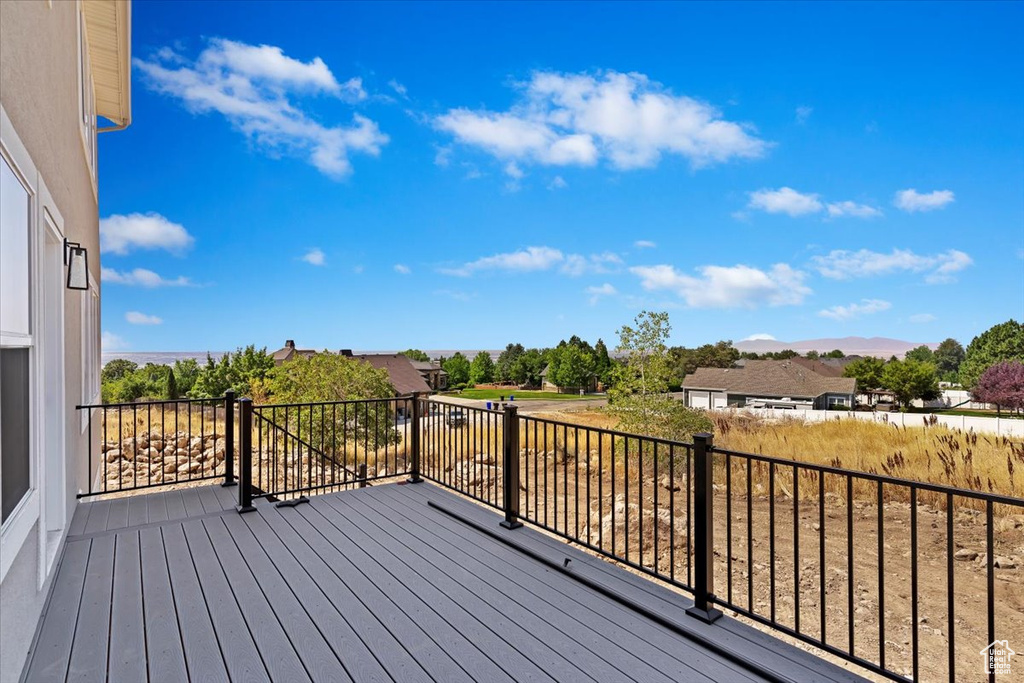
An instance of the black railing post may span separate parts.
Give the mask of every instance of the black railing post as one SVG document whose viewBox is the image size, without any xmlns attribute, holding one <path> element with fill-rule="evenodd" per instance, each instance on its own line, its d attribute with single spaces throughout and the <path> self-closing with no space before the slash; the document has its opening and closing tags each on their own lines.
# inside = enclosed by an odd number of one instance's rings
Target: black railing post
<svg viewBox="0 0 1024 683">
<path fill-rule="evenodd" d="M 503 506 L 506 518 L 499 524 L 509 530 L 521 527 L 522 523 L 518 520 L 519 512 L 520 467 L 519 448 L 519 424 L 517 407 L 513 405 L 506 405 L 504 409 L 503 422 Z"/>
<path fill-rule="evenodd" d="M 225 392 L 224 400 L 225 414 L 225 478 L 222 486 L 232 486 L 236 484 L 234 468 L 234 446 L 235 442 L 234 435 L 234 423 L 235 393 L 230 389 Z"/>
<path fill-rule="evenodd" d="M 722 616 L 722 612 L 714 607 L 714 561 L 713 466 L 713 436 L 708 433 L 694 434 L 694 530 L 695 538 L 694 605 L 686 610 L 687 614 L 707 623 L 712 623 Z"/>
<path fill-rule="evenodd" d="M 236 509 L 240 513 L 250 512 L 255 510 L 252 504 L 252 399 L 243 398 L 237 401 L 240 409 L 239 458 L 239 503 Z"/>
<path fill-rule="evenodd" d="M 412 423 L 410 443 L 410 475 L 408 479 L 408 483 L 419 483 L 423 480 L 420 475 L 421 461 L 421 436 L 420 432 L 421 426 L 420 392 L 413 392 L 412 399 L 411 419 Z"/>
</svg>

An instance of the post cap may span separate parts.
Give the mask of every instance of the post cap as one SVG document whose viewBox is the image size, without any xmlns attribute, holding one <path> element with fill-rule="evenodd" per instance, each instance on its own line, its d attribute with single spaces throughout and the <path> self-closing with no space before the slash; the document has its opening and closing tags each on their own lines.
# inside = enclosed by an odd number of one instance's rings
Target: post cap
<svg viewBox="0 0 1024 683">
<path fill-rule="evenodd" d="M 702 432 L 693 434 L 693 439 L 695 443 L 699 441 L 702 442 L 711 443 L 713 440 L 713 434 L 706 432 Z"/>
</svg>

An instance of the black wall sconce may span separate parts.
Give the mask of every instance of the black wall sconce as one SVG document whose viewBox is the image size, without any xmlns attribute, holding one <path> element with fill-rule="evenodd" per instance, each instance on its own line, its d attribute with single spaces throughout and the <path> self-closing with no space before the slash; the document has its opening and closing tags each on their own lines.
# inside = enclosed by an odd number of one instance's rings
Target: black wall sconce
<svg viewBox="0 0 1024 683">
<path fill-rule="evenodd" d="M 68 268 L 66 285 L 68 289 L 81 290 L 88 290 L 88 280 L 87 249 L 83 247 L 78 243 L 70 242 L 66 238 L 64 241 L 64 263 Z"/>
</svg>

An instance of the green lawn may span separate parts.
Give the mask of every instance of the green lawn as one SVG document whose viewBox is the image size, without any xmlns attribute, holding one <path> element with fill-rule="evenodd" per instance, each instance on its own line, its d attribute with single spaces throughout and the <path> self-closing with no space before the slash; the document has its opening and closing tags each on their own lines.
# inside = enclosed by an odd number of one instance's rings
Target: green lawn
<svg viewBox="0 0 1024 683">
<path fill-rule="evenodd" d="M 507 401 L 510 396 L 514 396 L 514 401 L 527 400 L 569 400 L 582 398 L 577 394 L 566 394 L 544 391 L 518 390 L 513 388 L 508 390 L 490 389 L 466 389 L 459 392 L 446 392 L 446 394 L 463 398 L 481 400 L 497 400 L 503 395 Z M 602 396 L 591 394 L 583 398 L 598 398 Z"/>
<path fill-rule="evenodd" d="M 932 413 L 942 415 L 977 417 L 998 417 L 1012 419 L 1024 419 L 1024 415 L 1016 414 L 1010 410 L 1003 410 L 1000 415 L 997 411 L 979 410 L 955 409 L 946 410 L 936 409 L 927 409 L 913 408 L 910 412 L 921 413 Z"/>
</svg>

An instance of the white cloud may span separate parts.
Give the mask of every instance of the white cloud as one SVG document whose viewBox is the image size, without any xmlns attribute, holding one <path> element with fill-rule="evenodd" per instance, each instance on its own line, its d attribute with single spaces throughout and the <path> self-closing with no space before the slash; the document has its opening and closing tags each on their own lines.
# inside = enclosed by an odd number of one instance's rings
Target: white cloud
<svg viewBox="0 0 1024 683">
<path fill-rule="evenodd" d="M 135 249 L 162 249 L 175 253 L 181 253 L 193 245 L 194 239 L 182 225 L 170 221 L 161 214 L 151 213 L 133 213 L 126 215 L 115 214 L 100 220 L 99 224 L 101 253 L 126 254 Z"/>
<path fill-rule="evenodd" d="M 782 187 L 778 189 L 763 189 L 750 193 L 749 208 L 761 210 L 770 213 L 784 213 L 794 217 L 822 211 L 823 206 L 817 194 L 805 194 L 788 187 Z"/>
<path fill-rule="evenodd" d="M 394 79 L 388 80 L 388 86 L 392 88 L 398 95 L 404 98 L 408 99 L 407 89 L 406 86 Z"/>
<path fill-rule="evenodd" d="M 954 201 L 954 193 L 950 190 L 938 190 L 927 193 L 918 193 L 914 188 L 897 191 L 894 198 L 894 206 L 906 212 L 925 212 L 943 208 Z"/>
<path fill-rule="evenodd" d="M 548 247 L 529 247 L 515 252 L 503 253 L 481 258 L 465 264 L 461 267 L 449 269 L 440 269 L 443 274 L 462 276 L 469 276 L 476 272 L 494 270 L 513 272 L 527 272 L 547 270 L 564 261 L 564 254 L 559 250 Z"/>
<path fill-rule="evenodd" d="M 805 124 L 813 112 L 813 108 L 809 106 L 798 106 L 795 111 L 795 118 L 797 123 L 801 125 Z"/>
<path fill-rule="evenodd" d="M 829 217 L 836 217 L 849 216 L 861 218 L 874 218 L 882 215 L 881 210 L 866 204 L 859 204 L 852 201 L 842 201 L 840 202 L 830 203 L 826 206 Z"/>
<path fill-rule="evenodd" d="M 120 351 L 131 347 L 121 336 L 104 330 L 101 336 L 101 352 L 107 352 Z"/>
<path fill-rule="evenodd" d="M 449 145 L 445 146 L 435 146 L 436 151 L 434 159 L 434 164 L 439 167 L 446 168 L 450 165 L 452 150 L 452 146 Z"/>
<path fill-rule="evenodd" d="M 136 311 L 130 311 L 125 313 L 125 320 L 129 323 L 137 325 L 159 325 L 164 321 L 159 317 L 153 315 L 149 315 Z"/>
<path fill-rule="evenodd" d="M 353 274 L 359 275 L 363 273 L 365 269 L 365 268 L 362 264 L 358 264 L 354 266 L 353 266 L 352 270 Z"/>
<path fill-rule="evenodd" d="M 640 277 L 642 286 L 648 290 L 666 290 L 674 292 L 692 308 L 755 308 L 762 305 L 776 306 L 801 304 L 811 290 L 802 283 L 806 274 L 780 262 L 767 271 L 743 265 L 730 267 L 718 266 L 704 266 L 697 269 L 699 277 L 683 274 L 670 265 L 642 266 L 630 268 L 630 272 Z"/>
<path fill-rule="evenodd" d="M 546 187 L 550 190 L 564 189 L 564 188 L 568 187 L 568 184 L 561 175 L 556 175 Z"/>
<path fill-rule="evenodd" d="M 937 320 L 937 316 L 929 313 L 922 313 L 920 314 L 914 314 L 909 317 L 909 322 L 917 324 L 924 324 L 928 323 L 933 322 Z"/>
<path fill-rule="evenodd" d="M 509 161 L 506 165 L 504 169 L 505 174 L 512 178 L 517 180 L 523 178 L 524 174 L 520 167 L 513 161 Z"/>
<path fill-rule="evenodd" d="M 843 321 L 862 316 L 881 312 L 891 308 L 891 303 L 887 301 L 875 299 L 862 299 L 860 303 L 855 303 L 844 306 L 838 305 L 819 311 L 818 315 L 824 317 L 839 321 Z"/>
<path fill-rule="evenodd" d="M 187 108 L 196 113 L 218 112 L 226 117 L 235 128 L 260 145 L 275 151 L 283 149 L 306 157 L 309 163 L 329 177 L 341 178 L 351 174 L 350 152 L 360 152 L 376 156 L 388 141 L 375 122 L 359 114 L 353 114 L 351 125 L 327 127 L 312 119 L 288 97 L 295 94 L 324 93 L 352 102 L 364 99 L 366 94 L 358 77 L 339 83 L 319 56 L 307 63 L 285 56 L 280 48 L 265 45 L 255 46 L 215 37 L 193 62 L 167 50 L 157 51 L 150 61 L 135 58 L 134 65 L 145 75 L 147 84 L 154 90 L 181 100 Z"/>
<path fill-rule="evenodd" d="M 311 265 L 318 266 L 322 266 L 326 265 L 326 257 L 323 251 L 319 248 L 310 248 L 301 258 L 301 260 Z"/>
<path fill-rule="evenodd" d="M 634 242 L 634 247 L 641 249 L 654 248 L 657 246 L 655 242 L 648 240 L 638 240 Z"/>
<path fill-rule="evenodd" d="M 395 272 L 403 275 L 407 275 L 411 273 L 411 269 L 407 266 L 403 264 L 395 264 L 393 268 Z"/>
<path fill-rule="evenodd" d="M 765 333 L 755 333 L 740 341 L 774 341 L 777 339 L 773 335 Z"/>
<path fill-rule="evenodd" d="M 445 297 L 462 302 L 467 302 L 477 297 L 475 293 L 470 293 L 459 290 L 454 290 L 440 289 L 433 292 L 435 296 Z"/>
<path fill-rule="evenodd" d="M 183 276 L 173 279 L 165 279 L 151 270 L 140 268 L 136 268 L 130 271 L 118 271 L 104 266 L 101 270 L 101 279 L 103 283 L 139 286 L 147 288 L 189 286 L 193 284 L 187 277 Z"/>
<path fill-rule="evenodd" d="M 609 252 L 587 256 L 576 254 L 567 255 L 560 269 L 562 273 L 575 277 L 590 273 L 602 274 L 616 271 L 623 264 L 622 259 L 616 254 Z"/>
<path fill-rule="evenodd" d="M 675 154 L 688 159 L 695 168 L 736 158 L 755 158 L 763 156 L 770 145 L 756 136 L 751 126 L 723 120 L 719 111 L 707 103 L 674 94 L 642 74 L 607 71 L 595 75 L 535 72 L 526 83 L 517 84 L 522 97 L 510 110 L 503 112 L 457 108 L 435 118 L 434 125 L 467 145 L 477 147 L 503 160 L 512 159 L 554 166 L 574 165 L 591 166 L 603 159 L 620 170 L 655 166 L 663 154 Z"/>
<path fill-rule="evenodd" d="M 590 305 L 596 305 L 601 297 L 617 295 L 617 289 L 609 283 L 605 283 L 599 286 L 591 286 L 586 288 L 586 293 L 590 295 L 589 301 Z"/>
<path fill-rule="evenodd" d="M 565 254 L 561 250 L 545 246 L 532 246 L 518 251 L 498 254 L 481 258 L 458 267 L 439 269 L 442 274 L 466 277 L 481 271 L 526 272 L 547 271 L 557 267 L 560 273 L 571 276 L 578 276 L 595 273 L 599 274 L 613 272 L 619 269 L 623 263 L 619 256 L 611 252 L 598 253 L 587 256 L 579 254 Z"/>
<path fill-rule="evenodd" d="M 955 278 L 955 274 L 974 263 L 968 254 L 954 249 L 936 255 L 920 255 L 908 250 L 895 249 L 889 254 L 862 249 L 856 252 L 844 250 L 834 250 L 825 256 L 817 256 L 813 258 L 816 267 L 820 274 L 829 278 L 842 280 L 877 276 L 899 272 L 926 273 L 926 282 L 933 284 L 952 282 Z"/>
</svg>

